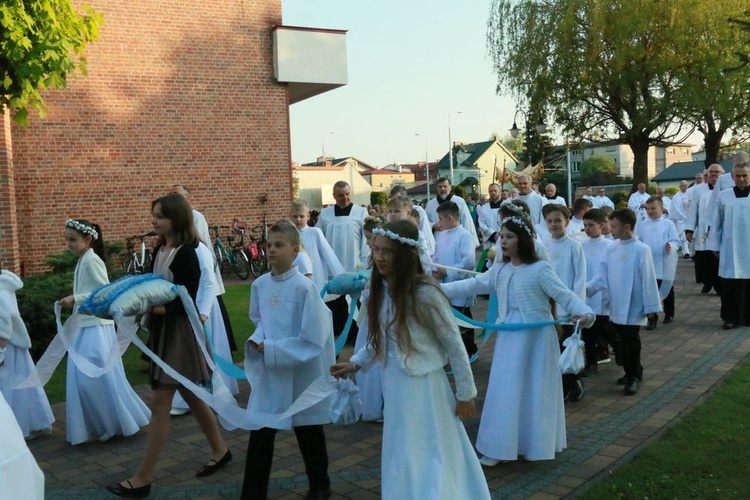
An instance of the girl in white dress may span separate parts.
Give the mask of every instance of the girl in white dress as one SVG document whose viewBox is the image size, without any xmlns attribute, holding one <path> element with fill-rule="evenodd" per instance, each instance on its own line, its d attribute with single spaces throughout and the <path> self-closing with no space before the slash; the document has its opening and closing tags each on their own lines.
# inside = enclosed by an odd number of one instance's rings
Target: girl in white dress
<svg viewBox="0 0 750 500">
<path fill-rule="evenodd" d="M 15 294 L 17 290 L 23 287 L 23 282 L 14 273 L 3 269 L 0 273 L 0 351 L 4 352 L 5 360 L 0 363 L 0 391 L 11 408 L 25 439 L 30 439 L 41 434 L 51 434 L 51 426 L 55 419 L 46 395 L 42 387 L 31 387 L 19 389 L 14 388 L 26 379 L 34 369 L 34 364 L 29 352 L 31 341 L 28 332 L 19 312 Z"/>
<path fill-rule="evenodd" d="M 381 361 L 383 373 L 384 421 L 381 461 L 381 493 L 383 499 L 490 499 L 487 483 L 461 421 L 473 415 L 476 390 L 468 359 L 448 300 L 431 277 L 424 274 L 418 251 L 418 233 L 416 225 L 410 219 L 390 222 L 373 230 L 372 253 L 373 265 L 366 316 L 361 319 L 368 324 L 368 343 L 349 362 L 333 364 L 330 372 L 338 378 Z M 457 393 L 455 398 L 443 368 L 447 361 L 451 363 L 455 376 Z"/>
<path fill-rule="evenodd" d="M 68 355 L 66 386 L 67 439 L 73 446 L 94 439 L 105 441 L 116 435 L 128 436 L 137 433 L 141 427 L 148 425 L 151 416 L 149 409 L 132 388 L 127 380 L 121 358 L 107 372 L 95 378 L 85 375 Z M 73 294 L 60 300 L 61 307 L 74 307 L 88 297 L 91 292 L 102 285 L 109 283 L 106 267 L 104 263 L 105 255 L 101 227 L 84 220 L 70 220 L 66 221 L 64 233 L 69 251 L 79 257 L 74 273 Z M 112 350 L 118 348 L 113 321 L 87 315 L 79 314 L 75 325 L 76 329 L 70 348 L 98 367 L 105 367 Z"/>
<path fill-rule="evenodd" d="M 484 455 L 480 461 L 484 466 L 493 466 L 501 462 L 517 460 L 521 455 L 527 460 L 549 460 L 566 447 L 566 436 L 562 386 L 558 363 L 560 355 L 557 332 L 551 325 L 517 331 L 498 331 L 484 406 L 477 438 L 477 449 Z M 583 328 L 593 324 L 595 317 L 591 309 L 580 299 L 564 286 L 548 262 L 539 259 L 535 250 L 531 224 L 525 216 L 516 215 L 502 219 L 500 235 L 501 262 L 496 262 L 488 272 L 474 278 L 442 285 L 442 289 L 449 297 L 496 292 L 498 297 L 497 324 L 550 322 L 553 318 L 548 301 L 551 297 L 576 319 L 581 319 Z"/>
</svg>

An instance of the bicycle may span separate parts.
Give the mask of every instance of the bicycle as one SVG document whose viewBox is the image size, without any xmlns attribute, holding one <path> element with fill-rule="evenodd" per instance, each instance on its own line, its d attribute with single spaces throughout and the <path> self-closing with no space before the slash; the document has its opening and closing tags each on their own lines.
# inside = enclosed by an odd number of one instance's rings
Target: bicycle
<svg viewBox="0 0 750 500">
<path fill-rule="evenodd" d="M 245 280 L 249 278 L 250 270 L 250 266 L 246 255 L 241 248 L 244 246 L 244 234 L 246 230 L 238 220 L 234 219 L 232 226 L 212 226 L 215 238 L 213 247 L 215 259 L 221 269 L 224 262 L 227 262 L 231 268 L 240 279 Z M 229 247 L 229 250 L 223 243 L 219 235 L 219 228 L 230 229 L 232 234 L 240 234 L 240 242 L 234 243 L 234 236 L 230 235 L 226 237 Z"/>
<path fill-rule="evenodd" d="M 123 269 L 126 274 L 136 275 L 145 273 L 151 268 L 153 255 L 147 247 L 144 238 L 156 236 L 155 231 L 151 231 L 142 235 L 132 236 L 126 239 L 127 251 L 123 260 Z M 136 251 L 134 241 L 140 238 L 140 251 Z"/>
<path fill-rule="evenodd" d="M 262 225 L 251 228 L 252 233 L 256 233 L 260 231 L 261 235 L 260 238 L 250 235 L 251 240 L 246 249 L 251 271 L 256 278 L 270 270 L 268 263 L 266 251 L 267 237 L 267 218 L 264 216 Z"/>
</svg>

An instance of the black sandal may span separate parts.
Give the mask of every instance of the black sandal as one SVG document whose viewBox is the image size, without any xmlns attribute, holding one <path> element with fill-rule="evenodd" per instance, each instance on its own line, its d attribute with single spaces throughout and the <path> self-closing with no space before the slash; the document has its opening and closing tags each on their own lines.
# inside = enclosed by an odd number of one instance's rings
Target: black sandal
<svg viewBox="0 0 750 500">
<path fill-rule="evenodd" d="M 116 483 L 106 486 L 107 490 L 117 496 L 128 498 L 146 498 L 150 493 L 151 487 L 151 483 L 140 487 L 133 487 L 131 481 L 126 479 L 125 484 Z"/>
<path fill-rule="evenodd" d="M 227 450 L 227 451 L 223 457 L 217 461 L 212 459 L 204 466 L 196 472 L 196 477 L 205 477 L 210 475 L 216 472 L 222 468 L 232 460 L 232 456 L 231 451 Z"/>
</svg>

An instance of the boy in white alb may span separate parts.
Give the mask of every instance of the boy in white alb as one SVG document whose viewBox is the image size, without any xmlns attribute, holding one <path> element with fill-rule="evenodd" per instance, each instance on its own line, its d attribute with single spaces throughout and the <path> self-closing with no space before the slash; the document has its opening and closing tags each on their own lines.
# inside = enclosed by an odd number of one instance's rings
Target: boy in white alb
<svg viewBox="0 0 750 500">
<path fill-rule="evenodd" d="M 542 211 L 547 227 L 549 237 L 544 240 L 544 244 L 548 252 L 550 263 L 563 284 L 583 301 L 586 301 L 586 263 L 581 245 L 577 240 L 567 236 L 567 228 L 570 217 L 570 211 L 564 205 L 548 204 L 543 207 Z M 585 394 L 583 383 L 578 374 L 564 374 L 563 379 L 563 392 L 566 400 L 573 402 L 579 401 Z M 556 317 L 561 318 L 571 315 L 561 305 L 556 304 Z M 574 326 L 565 323 L 562 327 L 566 338 L 573 334 Z"/>
<path fill-rule="evenodd" d="M 406 195 L 399 194 L 391 197 L 388 201 L 388 220 L 391 221 L 411 219 L 417 225 L 418 229 L 420 248 L 419 253 L 421 261 L 426 272 L 431 272 L 432 268 L 432 255 L 429 254 L 427 249 L 430 248 L 430 238 L 433 241 L 432 248 L 434 248 L 434 239 L 431 231 L 425 232 L 421 223 L 421 216 L 419 211 L 414 209 L 414 205 Z"/>
<path fill-rule="evenodd" d="M 325 284 L 332 278 L 344 273 L 344 268 L 320 229 L 308 225 L 309 215 L 309 205 L 303 200 L 298 199 L 292 202 L 290 213 L 290 219 L 296 227 L 300 234 L 301 242 L 312 264 L 312 279 L 318 288 L 318 290 L 322 290 Z"/>
<path fill-rule="evenodd" d="M 657 285 L 661 287 L 663 281 L 668 281 L 667 285 L 674 282 L 674 266 L 669 266 L 668 260 L 675 257 L 679 244 L 679 239 L 673 223 L 662 216 L 662 199 L 657 196 L 653 196 L 646 201 L 645 208 L 647 218 L 637 223 L 635 230 L 635 235 L 650 248 L 651 252 Z M 663 323 L 667 324 L 673 322 L 675 311 L 675 300 L 674 289 L 672 285 L 667 294 L 662 293 L 665 297 L 663 303 L 664 316 Z M 657 317 L 652 317 L 648 323 L 646 329 L 651 330 L 656 329 Z"/>
<path fill-rule="evenodd" d="M 610 323 L 609 312 L 609 291 L 605 289 L 587 298 L 585 303 L 596 313 L 596 320 L 592 326 L 583 330 L 583 339 L 585 343 L 586 368 L 580 373 L 583 378 L 598 372 L 599 353 L 602 343 L 606 351 L 606 360 L 609 361 L 609 357 L 607 343 L 615 349 L 615 358 L 618 365 L 622 365 L 619 338 Z M 605 238 L 601 233 L 606 219 L 603 211 L 599 209 L 592 209 L 583 214 L 584 228 L 587 238 L 580 243 L 585 256 L 587 276 L 594 276 L 598 271 L 613 241 Z"/>
<path fill-rule="evenodd" d="M 584 231 L 584 227 L 583 216 L 588 210 L 592 208 L 592 203 L 589 199 L 583 198 L 577 198 L 573 203 L 573 214 L 567 227 L 566 232 L 567 235 L 580 241 L 584 239 L 585 236 Z"/>
<path fill-rule="evenodd" d="M 640 327 L 646 324 L 647 319 L 652 317 L 662 310 L 651 254 L 648 246 L 634 237 L 633 228 L 636 224 L 636 213 L 629 209 L 620 209 L 613 212 L 609 217 L 612 236 L 617 240 L 609 249 L 597 274 L 587 284 L 587 294 L 590 296 L 602 290 L 608 290 L 610 301 L 610 320 L 620 339 L 622 362 L 625 373 L 616 383 L 624 386 L 623 392 L 627 395 L 636 394 L 643 379 L 643 370 L 640 357 L 641 350 Z"/>
<path fill-rule="evenodd" d="M 436 234 L 436 249 L 433 259 L 434 263 L 461 269 L 473 271 L 476 264 L 475 247 L 472 235 L 461 226 L 458 206 L 451 201 L 443 203 L 437 207 L 437 213 L 441 230 Z M 448 283 L 469 278 L 471 274 L 458 271 L 437 268 L 433 271 L 433 275 L 440 283 Z M 470 309 L 475 303 L 475 296 L 457 298 L 451 299 L 451 305 L 468 317 L 472 318 Z M 461 335 L 469 357 L 473 361 L 478 349 L 474 341 L 474 330 L 461 328 Z"/>
<path fill-rule="evenodd" d="M 255 332 L 247 341 L 245 348 L 245 370 L 252 389 L 248 403 L 248 411 L 273 414 L 284 412 L 300 394 L 316 379 L 326 375 L 335 358 L 330 313 L 313 282 L 300 274 L 292 264 L 299 250 L 299 233 L 292 223 L 282 219 L 269 228 L 267 250 L 271 273 L 264 274 L 252 283 L 249 315 L 255 326 Z M 303 459 L 310 489 L 307 498 L 327 498 L 331 496 L 326 444 L 323 425 L 329 423 L 330 397 L 289 418 L 280 420 L 273 426 L 251 431 L 249 441 L 241 499 L 266 498 L 273 457 L 274 441 L 278 429 L 294 429 Z"/>
</svg>

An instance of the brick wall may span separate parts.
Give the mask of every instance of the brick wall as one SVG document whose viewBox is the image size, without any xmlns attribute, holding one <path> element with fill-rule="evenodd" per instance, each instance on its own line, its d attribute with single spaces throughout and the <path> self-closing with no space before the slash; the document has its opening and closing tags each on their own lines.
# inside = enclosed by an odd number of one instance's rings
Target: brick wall
<svg viewBox="0 0 750 500">
<path fill-rule="evenodd" d="M 210 2 L 175 0 L 93 0 L 86 2 L 105 16 L 99 40 L 87 48 L 88 76 L 71 78 L 66 90 L 45 92 L 49 112 L 43 121 L 33 116 L 30 128 L 4 124 L 0 141 L 0 237 L 0 261 L 8 267 L 36 272 L 44 270 L 42 260 L 48 253 L 63 250 L 63 222 L 68 217 L 89 219 L 101 225 L 106 240 L 122 240 L 125 236 L 150 231 L 150 203 L 177 182 L 191 187 L 191 203 L 205 215 L 210 224 L 229 224 L 234 216 L 258 224 L 265 209 L 271 221 L 286 214 L 291 196 L 291 163 L 287 93 L 285 86 L 274 83 L 271 26 L 281 23 L 281 0 L 217 0 Z M 18 254 L 14 254 L 13 225 L 18 235 Z M 268 193 L 267 205 L 260 204 L 260 194 Z M 13 220 L 13 195 L 17 220 Z"/>
</svg>

